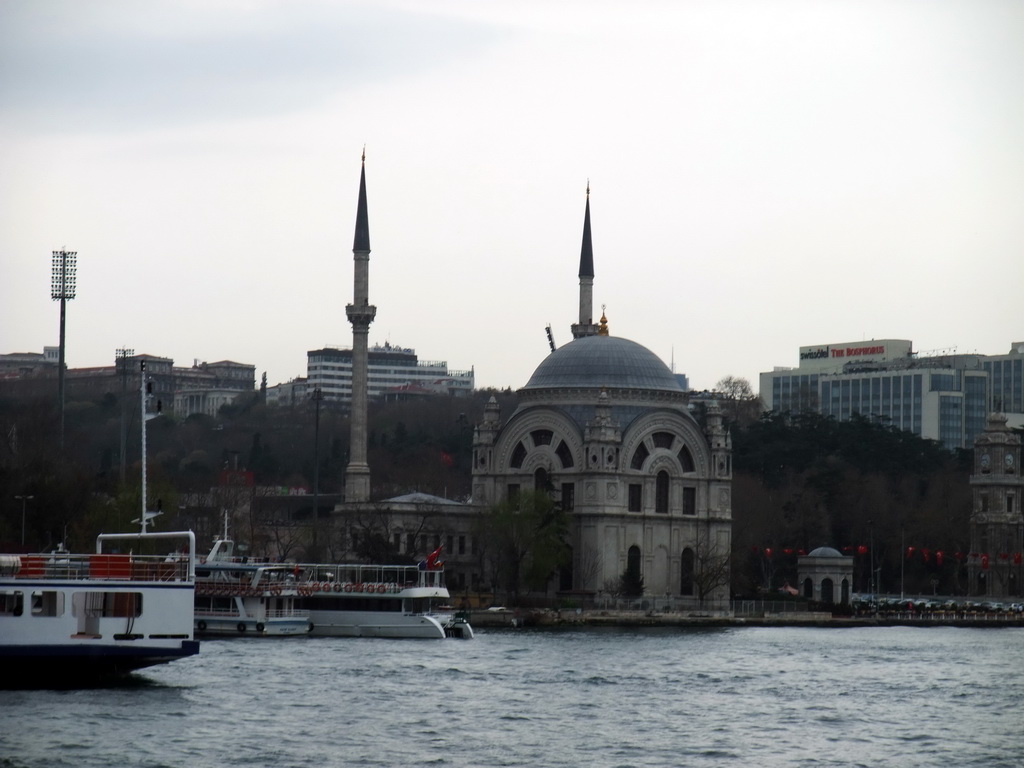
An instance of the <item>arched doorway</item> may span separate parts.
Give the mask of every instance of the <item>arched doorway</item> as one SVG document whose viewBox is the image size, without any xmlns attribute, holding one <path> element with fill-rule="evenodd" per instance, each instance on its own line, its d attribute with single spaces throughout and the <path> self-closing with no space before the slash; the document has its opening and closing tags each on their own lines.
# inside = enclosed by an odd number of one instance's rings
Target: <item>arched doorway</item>
<svg viewBox="0 0 1024 768">
<path fill-rule="evenodd" d="M 637 597 L 642 595 L 644 590 L 644 582 L 641 570 L 641 552 L 640 548 L 634 545 L 629 548 L 627 552 L 627 563 L 626 570 L 623 576 L 623 593 L 628 597 Z"/>
<path fill-rule="evenodd" d="M 832 579 L 828 578 L 823 578 L 821 582 L 821 602 L 828 604 L 831 604 L 835 602 L 834 586 Z"/>
</svg>

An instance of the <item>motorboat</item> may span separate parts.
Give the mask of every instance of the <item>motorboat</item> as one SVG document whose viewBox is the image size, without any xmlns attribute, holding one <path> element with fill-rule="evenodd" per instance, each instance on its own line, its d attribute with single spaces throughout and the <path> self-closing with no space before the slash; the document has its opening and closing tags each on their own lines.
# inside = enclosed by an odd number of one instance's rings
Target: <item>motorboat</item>
<svg viewBox="0 0 1024 768">
<path fill-rule="evenodd" d="M 472 639 L 473 630 L 466 616 L 449 607 L 450 595 L 444 583 L 443 565 L 437 561 L 438 551 L 417 565 L 299 564 L 292 567 L 297 580 L 297 605 L 309 612 L 312 636 L 330 636 L 441 639 L 448 637 Z"/>
<path fill-rule="evenodd" d="M 304 635 L 310 631 L 310 617 L 308 612 L 297 607 L 298 586 L 293 566 L 253 561 L 234 555 L 234 544 L 225 531 L 224 535 L 216 540 L 210 553 L 197 567 L 195 602 L 195 630 L 197 635 L 264 636 Z"/>
</svg>

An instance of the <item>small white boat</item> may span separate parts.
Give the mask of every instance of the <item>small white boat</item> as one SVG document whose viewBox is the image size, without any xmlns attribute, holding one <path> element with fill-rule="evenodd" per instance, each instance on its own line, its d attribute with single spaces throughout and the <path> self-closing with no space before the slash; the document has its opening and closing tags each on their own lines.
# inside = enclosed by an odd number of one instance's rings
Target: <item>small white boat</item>
<svg viewBox="0 0 1024 768">
<path fill-rule="evenodd" d="M 37 687 L 81 684 L 195 654 L 200 648 L 193 635 L 193 608 L 195 581 L 195 538 L 191 531 L 181 532 L 100 534 L 94 554 L 73 554 L 62 549 L 46 554 L 0 555 L 0 658 L 6 671 L 0 678 L 1 687 Z M 177 552 L 156 554 L 140 554 L 169 542 L 176 542 Z M 104 552 L 104 545 L 121 541 L 120 552 Z"/>
<path fill-rule="evenodd" d="M 331 636 L 441 639 L 448 637 L 471 639 L 474 631 L 465 616 L 452 610 L 449 605 L 450 595 L 444 584 L 444 571 L 435 563 L 437 552 L 418 566 L 400 565 L 356 565 L 300 564 L 293 566 L 298 577 L 298 605 L 309 611 L 313 636 Z"/>
<path fill-rule="evenodd" d="M 298 592 L 293 566 L 249 561 L 233 556 L 233 542 L 225 535 L 218 539 L 204 562 L 197 566 L 195 602 L 195 630 L 198 635 L 263 636 L 303 635 L 310 631 L 309 612 L 298 609 L 295 603 Z"/>
</svg>

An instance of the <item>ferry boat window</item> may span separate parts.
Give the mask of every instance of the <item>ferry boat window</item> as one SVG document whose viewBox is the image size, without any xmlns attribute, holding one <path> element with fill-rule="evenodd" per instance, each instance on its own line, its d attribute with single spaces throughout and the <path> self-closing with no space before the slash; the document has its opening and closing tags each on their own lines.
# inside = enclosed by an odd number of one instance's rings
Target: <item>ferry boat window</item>
<svg viewBox="0 0 1024 768">
<path fill-rule="evenodd" d="M 58 591 L 37 591 L 32 593 L 31 608 L 32 615 L 37 616 L 57 617 L 63 615 L 65 610 L 63 593 Z"/>
<path fill-rule="evenodd" d="M 0 615 L 13 616 L 21 616 L 23 612 L 24 597 L 22 591 L 12 591 L 10 592 L 4 592 L 0 593 Z"/>
<path fill-rule="evenodd" d="M 130 592 L 96 592 L 75 592 L 72 597 L 72 615 L 76 617 L 88 616 L 97 617 L 138 617 L 142 612 L 142 593 Z"/>
</svg>

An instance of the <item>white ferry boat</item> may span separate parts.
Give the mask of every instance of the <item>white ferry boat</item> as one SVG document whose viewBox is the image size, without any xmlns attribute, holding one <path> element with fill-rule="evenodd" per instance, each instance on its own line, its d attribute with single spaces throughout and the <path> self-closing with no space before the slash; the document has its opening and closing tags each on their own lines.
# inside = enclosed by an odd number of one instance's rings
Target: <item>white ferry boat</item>
<svg viewBox="0 0 1024 768">
<path fill-rule="evenodd" d="M 452 611 L 448 604 L 451 596 L 444 585 L 443 570 L 431 565 L 349 565 L 301 564 L 294 566 L 298 579 L 298 606 L 308 611 L 312 624 L 311 635 L 328 636 L 441 639 L 448 637 L 471 639 L 474 631 L 465 617 Z"/>
<path fill-rule="evenodd" d="M 295 601 L 299 591 L 293 566 L 246 561 L 233 555 L 234 542 L 225 536 L 217 540 L 204 562 L 197 566 L 195 602 L 195 630 L 197 635 L 266 636 L 306 635 L 311 629 L 309 613 L 296 607 Z"/>
<path fill-rule="evenodd" d="M 6 671 L 0 678 L 0 687 L 39 687 L 87 682 L 196 654 L 200 648 L 193 635 L 193 608 L 195 585 L 195 538 L 191 531 L 179 532 L 101 534 L 97 539 L 96 554 L 73 554 L 62 549 L 48 554 L 0 554 L 0 658 Z M 179 550 L 169 554 L 144 554 L 171 540 Z M 104 545 L 120 541 L 119 552 L 104 552 Z"/>
</svg>

